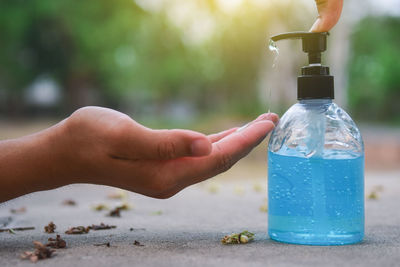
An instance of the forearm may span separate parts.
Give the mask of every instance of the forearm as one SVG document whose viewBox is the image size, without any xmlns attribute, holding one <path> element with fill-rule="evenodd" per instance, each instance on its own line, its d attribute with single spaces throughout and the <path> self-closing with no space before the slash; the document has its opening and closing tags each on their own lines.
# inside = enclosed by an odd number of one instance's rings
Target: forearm
<svg viewBox="0 0 400 267">
<path fill-rule="evenodd" d="M 59 179 L 61 175 L 65 177 L 62 173 L 62 166 L 63 156 L 60 150 L 60 145 L 58 144 L 61 134 L 64 122 L 60 122 L 59 124 L 35 134 L 16 139 L 1 141 L 0 146 L 0 203 L 22 195 L 37 191 L 46 190 L 61 186 L 69 183 L 68 179 Z"/>
</svg>

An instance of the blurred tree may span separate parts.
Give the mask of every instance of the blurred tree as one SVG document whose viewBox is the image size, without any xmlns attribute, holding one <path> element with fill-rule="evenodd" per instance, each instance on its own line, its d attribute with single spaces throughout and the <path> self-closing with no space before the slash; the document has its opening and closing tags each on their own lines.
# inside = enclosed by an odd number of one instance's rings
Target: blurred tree
<svg viewBox="0 0 400 267">
<path fill-rule="evenodd" d="M 63 111 L 70 112 L 80 106 L 90 104 L 87 98 L 88 90 L 95 88 L 104 94 L 113 87 L 118 93 L 118 81 L 128 83 L 132 80 L 126 78 L 126 71 L 121 73 L 126 65 L 133 62 L 132 54 L 135 34 L 139 27 L 142 17 L 149 16 L 140 8 L 131 1 L 123 0 L 110 1 L 100 0 L 95 2 L 91 1 L 59 1 L 45 0 L 41 1 L 5 0 L 0 3 L 0 34 L 1 38 L 0 65 L 0 86 L 9 90 L 10 99 L 20 98 L 22 90 L 31 83 L 34 78 L 43 73 L 49 75 L 61 84 L 65 91 L 65 106 Z M 19 106 L 13 100 L 12 106 Z"/>
<path fill-rule="evenodd" d="M 356 117 L 367 121 L 372 120 L 380 122 L 393 122 L 400 123 L 400 63 L 400 17 L 366 17 L 357 25 L 352 36 L 351 56 L 349 60 L 349 104 Z"/>
<path fill-rule="evenodd" d="M 68 113 L 81 106 L 92 104 L 99 104 L 136 111 L 151 104 L 153 112 L 162 114 L 166 105 L 184 100 L 202 112 L 216 113 L 227 112 L 253 116 L 263 110 L 257 92 L 260 64 L 266 58 L 261 56 L 265 52 L 270 22 L 275 20 L 284 25 L 302 25 L 297 11 L 299 4 L 293 5 L 290 1 L 275 7 L 246 0 L 234 11 L 226 12 L 217 0 L 169 1 L 160 1 L 157 8 L 145 0 L 56 1 L 52 0 L 2 0 L 0 4 L 0 90 L 6 90 L 8 102 L 6 111 L 23 109 L 22 93 L 39 76 L 44 74 L 58 82 L 63 91 L 64 101 L 59 108 L 60 113 Z"/>
</svg>

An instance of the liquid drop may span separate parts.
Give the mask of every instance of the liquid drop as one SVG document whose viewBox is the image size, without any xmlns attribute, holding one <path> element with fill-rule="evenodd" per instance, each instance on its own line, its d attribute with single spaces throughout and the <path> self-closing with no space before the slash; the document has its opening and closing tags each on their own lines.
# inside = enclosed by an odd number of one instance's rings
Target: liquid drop
<svg viewBox="0 0 400 267">
<path fill-rule="evenodd" d="M 275 42 L 271 39 L 269 42 L 269 50 L 273 52 L 274 54 L 274 58 L 273 62 L 272 67 L 275 68 L 276 64 L 279 54 L 279 50 Z"/>
<path fill-rule="evenodd" d="M 275 68 L 276 64 L 279 54 L 279 50 L 276 44 L 273 40 L 270 39 L 269 41 L 269 45 L 268 47 L 271 52 L 273 52 L 274 56 L 273 61 L 272 68 Z M 267 92 L 267 97 L 268 113 L 270 113 L 271 105 L 271 97 L 272 91 L 271 93 L 271 88 L 269 85 Z"/>
</svg>

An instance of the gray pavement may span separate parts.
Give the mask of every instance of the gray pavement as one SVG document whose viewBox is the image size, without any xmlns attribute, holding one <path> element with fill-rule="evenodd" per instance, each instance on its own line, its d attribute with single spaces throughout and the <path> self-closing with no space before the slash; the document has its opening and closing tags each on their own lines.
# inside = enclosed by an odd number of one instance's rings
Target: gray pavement
<svg viewBox="0 0 400 267">
<path fill-rule="evenodd" d="M 116 189 L 104 186 L 84 185 L 74 185 L 46 192 L 36 193 L 16 199 L 0 205 L 0 223 L 4 218 L 11 217 L 8 227 L 27 226 L 36 226 L 35 230 L 15 233 L 0 233 L 0 266 L 31 266 L 33 263 L 19 259 L 19 255 L 24 251 L 32 249 L 32 240 L 45 241 L 56 234 L 46 234 L 43 230 L 44 225 L 52 221 L 57 225 L 57 230 L 67 242 L 68 248 L 58 250 L 53 258 L 36 262 L 40 266 L 248 266 L 400 266 L 400 172 L 367 172 L 366 177 L 366 193 L 374 186 L 383 185 L 383 192 L 379 193 L 379 200 L 366 200 L 366 236 L 363 242 L 355 245 L 326 247 L 293 245 L 278 243 L 270 240 L 267 235 L 267 214 L 258 210 L 266 196 L 265 190 L 258 192 L 253 188 L 265 187 L 265 179 L 260 177 L 247 180 L 237 179 L 218 178 L 190 187 L 169 200 L 157 200 L 130 193 L 127 200 L 133 206 L 133 210 L 122 212 L 122 218 L 105 217 L 106 212 L 97 212 L 92 209 L 93 204 L 103 203 L 113 207 L 119 204 L 117 200 L 110 200 L 105 197 Z M 247 230 L 256 233 L 254 242 L 244 245 L 235 245 L 227 246 L 220 244 L 220 240 L 225 234 Z M 70 226 L 97 224 L 101 222 L 116 225 L 116 229 L 100 231 L 92 231 L 84 235 L 67 235 L 63 232 Z M 24 206 L 28 209 L 25 214 L 11 214 L 9 209 Z M 67 198 L 72 198 L 77 202 L 77 206 L 64 206 L 60 203 Z M 111 247 L 93 245 L 110 241 Z M 140 241 L 144 246 L 133 246 L 135 240 Z"/>
</svg>

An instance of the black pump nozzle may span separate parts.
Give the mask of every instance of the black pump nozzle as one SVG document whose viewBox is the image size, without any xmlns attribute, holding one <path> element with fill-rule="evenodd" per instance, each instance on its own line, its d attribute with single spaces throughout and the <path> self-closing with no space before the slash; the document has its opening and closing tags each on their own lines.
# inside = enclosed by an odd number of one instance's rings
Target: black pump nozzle
<svg viewBox="0 0 400 267">
<path fill-rule="evenodd" d="M 308 53 L 309 60 L 309 64 L 321 64 L 321 52 L 325 51 L 327 47 L 327 38 L 328 32 L 317 33 L 309 32 L 291 32 L 289 33 L 285 33 L 277 35 L 271 37 L 271 40 L 275 42 L 285 39 L 302 39 L 302 48 L 304 52 Z"/>
<path fill-rule="evenodd" d="M 333 76 L 329 76 L 329 68 L 321 65 L 321 53 L 327 50 L 327 40 L 328 32 L 317 33 L 309 32 L 290 32 L 277 35 L 271 37 L 271 40 L 275 42 L 285 39 L 302 39 L 302 50 L 308 54 L 309 62 L 310 66 L 306 66 L 302 68 L 302 75 L 298 77 L 298 99 L 312 99 L 325 98 L 334 99 L 334 91 Z"/>
</svg>

